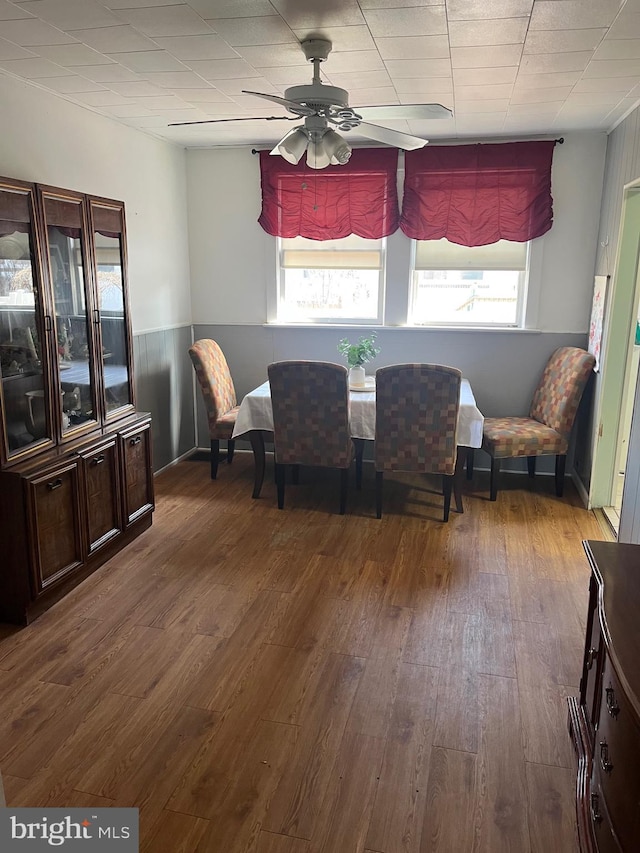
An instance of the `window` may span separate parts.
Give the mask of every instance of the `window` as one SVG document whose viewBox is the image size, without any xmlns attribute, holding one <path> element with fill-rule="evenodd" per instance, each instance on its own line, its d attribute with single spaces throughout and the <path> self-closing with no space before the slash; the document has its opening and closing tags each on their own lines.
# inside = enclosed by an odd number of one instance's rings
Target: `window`
<svg viewBox="0 0 640 853">
<path fill-rule="evenodd" d="M 409 323 L 417 325 L 435 324 L 464 325 L 522 326 L 528 265 L 528 244 L 502 240 L 486 246 L 467 247 L 452 243 L 444 239 L 429 241 L 416 241 L 410 296 Z"/>
<path fill-rule="evenodd" d="M 340 239 L 325 241 L 316 241 L 300 237 L 279 239 L 279 285 L 277 318 L 279 322 L 381 323 L 383 316 L 385 239 L 366 239 L 353 235 Z"/>
</svg>

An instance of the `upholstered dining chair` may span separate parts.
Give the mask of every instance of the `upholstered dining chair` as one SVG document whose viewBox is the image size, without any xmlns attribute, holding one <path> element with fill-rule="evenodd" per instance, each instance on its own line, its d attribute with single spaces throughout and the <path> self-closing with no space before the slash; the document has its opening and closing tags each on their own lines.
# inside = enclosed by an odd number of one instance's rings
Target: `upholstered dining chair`
<svg viewBox="0 0 640 853">
<path fill-rule="evenodd" d="M 296 478 L 299 465 L 327 467 L 340 469 L 340 514 L 344 514 L 346 507 L 349 468 L 354 455 L 354 446 L 350 437 L 348 372 L 346 367 L 333 363 L 314 361 L 281 361 L 268 365 L 268 375 L 272 401 L 276 481 L 279 509 L 284 507 L 286 465 L 293 465 Z"/>
<path fill-rule="evenodd" d="M 444 501 L 444 522 L 448 521 L 452 487 L 459 488 L 455 480 L 457 451 L 457 425 L 460 400 L 461 372 L 456 368 L 435 364 L 398 364 L 376 370 L 376 424 L 375 437 L 376 509 L 378 518 L 382 517 L 382 492 L 384 472 L 411 472 L 442 474 Z"/>
<path fill-rule="evenodd" d="M 226 359 L 219 345 L 213 339 L 200 339 L 190 347 L 189 352 L 201 390 L 207 414 L 211 449 L 211 478 L 216 480 L 220 455 L 220 440 L 227 440 L 227 462 L 231 464 L 236 442 L 231 438 L 239 408 L 233 382 Z"/>
<path fill-rule="evenodd" d="M 510 417 L 484 418 L 482 448 L 491 456 L 490 499 L 494 502 L 497 497 L 500 466 L 502 458 L 527 457 L 529 477 L 534 477 L 536 457 L 544 455 L 555 455 L 555 488 L 557 497 L 562 497 L 563 492 L 566 456 L 571 432 L 581 398 L 595 362 L 593 355 L 583 349 L 572 347 L 560 347 L 552 354 L 545 367 L 532 399 L 528 417 Z"/>
</svg>

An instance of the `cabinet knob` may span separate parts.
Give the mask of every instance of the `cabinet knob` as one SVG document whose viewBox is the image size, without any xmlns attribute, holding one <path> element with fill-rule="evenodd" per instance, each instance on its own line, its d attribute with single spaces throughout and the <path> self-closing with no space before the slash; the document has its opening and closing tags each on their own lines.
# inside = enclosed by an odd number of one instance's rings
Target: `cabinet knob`
<svg viewBox="0 0 640 853">
<path fill-rule="evenodd" d="M 105 456 L 103 454 L 96 456 L 91 460 L 91 464 L 95 466 L 102 464 L 105 460 Z"/>
<path fill-rule="evenodd" d="M 620 712 L 620 708 L 616 700 L 615 695 L 614 689 L 610 686 L 605 689 L 605 699 L 608 712 L 612 717 L 616 718 L 619 712 Z"/>
<path fill-rule="evenodd" d="M 592 666 L 597 657 L 598 650 L 594 648 L 590 648 L 587 652 L 586 659 L 586 668 L 590 670 Z"/>
<path fill-rule="evenodd" d="M 56 480 L 48 482 L 47 485 L 47 489 L 51 491 L 55 490 L 61 487 L 62 485 L 62 479 L 58 478 Z"/>
<path fill-rule="evenodd" d="M 601 767 L 604 772 L 609 773 L 613 770 L 613 764 L 609 758 L 608 745 L 606 741 L 601 741 L 599 745 L 600 747 L 600 763 Z"/>
<path fill-rule="evenodd" d="M 141 436 L 136 436 L 133 438 L 131 438 L 129 443 L 131 447 L 132 446 L 138 445 L 141 441 Z"/>
<path fill-rule="evenodd" d="M 602 821 L 602 816 L 599 811 L 599 797 L 597 793 L 591 793 L 591 800 L 590 804 L 591 808 L 591 818 L 594 823 L 598 823 Z"/>
</svg>

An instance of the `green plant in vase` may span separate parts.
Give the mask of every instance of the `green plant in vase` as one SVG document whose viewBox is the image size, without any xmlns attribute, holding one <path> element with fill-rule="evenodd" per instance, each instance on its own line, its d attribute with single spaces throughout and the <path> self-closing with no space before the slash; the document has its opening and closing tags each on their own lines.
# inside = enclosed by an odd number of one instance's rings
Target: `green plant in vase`
<svg viewBox="0 0 640 853">
<path fill-rule="evenodd" d="M 369 336 L 361 336 L 357 343 L 353 344 L 346 338 L 340 340 L 337 347 L 339 353 L 345 357 L 350 370 L 350 384 L 353 386 L 364 386 L 365 382 L 365 376 L 364 365 L 375 358 L 380 353 L 380 348 L 375 345 L 376 333 L 372 332 Z"/>
</svg>

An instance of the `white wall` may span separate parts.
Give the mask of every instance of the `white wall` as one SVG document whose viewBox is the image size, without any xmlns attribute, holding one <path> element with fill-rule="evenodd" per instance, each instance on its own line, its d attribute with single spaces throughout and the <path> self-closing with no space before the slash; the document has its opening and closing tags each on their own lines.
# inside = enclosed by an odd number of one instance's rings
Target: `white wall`
<svg viewBox="0 0 640 853">
<path fill-rule="evenodd" d="M 14 79 L 0 76 L 0 174 L 7 177 L 42 183 L 124 201 L 127 223 L 131 314 L 134 333 L 191 323 L 190 282 L 187 230 L 186 168 L 184 151 Z"/>
<path fill-rule="evenodd" d="M 192 283 L 192 306 L 194 322 L 208 324 L 262 324 L 268 321 L 268 295 L 275 292 L 276 257 L 275 239 L 266 234 L 257 223 L 261 205 L 259 159 L 249 148 L 187 151 L 188 193 Z M 535 241 L 527 326 L 545 331 L 587 332 L 589 321 L 606 147 L 606 135 L 602 133 L 567 134 L 564 144 L 555 147 L 552 183 L 554 206 L 554 224 L 550 232 Z M 390 242 L 388 252 L 390 264 L 401 270 L 409 253 L 411 241 L 397 233 Z M 407 280 L 391 280 L 388 276 L 387 287 L 408 288 Z"/>
</svg>

